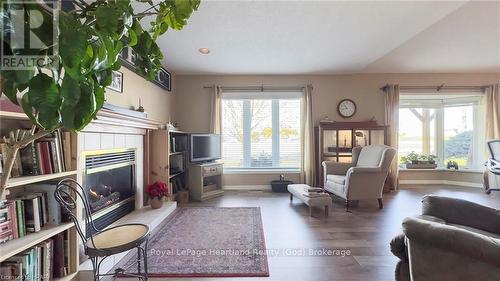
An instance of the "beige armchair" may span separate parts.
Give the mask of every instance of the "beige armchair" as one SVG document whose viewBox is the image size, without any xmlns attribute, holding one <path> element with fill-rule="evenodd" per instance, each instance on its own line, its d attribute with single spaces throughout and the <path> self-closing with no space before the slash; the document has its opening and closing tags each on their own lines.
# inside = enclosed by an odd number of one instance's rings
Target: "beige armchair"
<svg viewBox="0 0 500 281">
<path fill-rule="evenodd" d="M 346 200 L 346 211 L 348 211 L 350 202 L 354 200 L 378 199 L 380 209 L 383 209 L 382 195 L 383 187 L 388 174 L 390 166 L 396 154 L 396 150 L 391 147 L 383 145 L 373 145 L 362 147 L 355 147 L 352 151 L 352 163 L 322 162 L 324 176 L 324 190 Z"/>
</svg>

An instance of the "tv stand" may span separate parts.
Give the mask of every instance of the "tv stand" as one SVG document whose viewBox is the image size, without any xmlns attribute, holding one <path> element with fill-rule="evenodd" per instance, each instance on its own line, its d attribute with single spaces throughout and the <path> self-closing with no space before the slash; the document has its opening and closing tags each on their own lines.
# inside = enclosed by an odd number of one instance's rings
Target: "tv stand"
<svg viewBox="0 0 500 281">
<path fill-rule="evenodd" d="M 202 201 L 222 195 L 224 192 L 222 188 L 222 181 L 223 167 L 222 163 L 211 162 L 209 163 L 190 164 L 189 175 L 189 188 L 190 196 L 193 200 Z"/>
</svg>

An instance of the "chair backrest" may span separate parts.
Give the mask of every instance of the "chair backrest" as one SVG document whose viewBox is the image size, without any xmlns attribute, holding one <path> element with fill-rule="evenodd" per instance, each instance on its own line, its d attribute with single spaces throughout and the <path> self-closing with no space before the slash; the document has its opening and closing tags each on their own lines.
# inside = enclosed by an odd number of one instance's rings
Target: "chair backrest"
<svg viewBox="0 0 500 281">
<path fill-rule="evenodd" d="M 357 167 L 379 167 L 381 162 L 382 157 L 384 152 L 387 147 L 383 145 L 371 145 L 363 147 L 362 148 L 359 154 L 356 164 Z"/>
<path fill-rule="evenodd" d="M 495 160 L 500 161 L 500 139 L 495 139 L 487 142 L 490 153 L 490 157 Z"/>
<path fill-rule="evenodd" d="M 101 230 L 96 227 L 92 219 L 92 215 L 89 202 L 85 190 L 79 183 L 72 179 L 62 179 L 57 185 L 54 195 L 57 202 L 67 211 L 71 218 L 79 235 L 83 242 L 83 245 L 86 246 L 87 241 L 90 239 L 93 246 L 95 246 L 93 239 L 93 235 L 101 231 Z M 80 222 L 76 215 L 77 203 L 80 199 L 83 205 L 85 227 L 91 227 L 90 233 L 92 233 L 88 239 L 80 224 Z"/>
</svg>

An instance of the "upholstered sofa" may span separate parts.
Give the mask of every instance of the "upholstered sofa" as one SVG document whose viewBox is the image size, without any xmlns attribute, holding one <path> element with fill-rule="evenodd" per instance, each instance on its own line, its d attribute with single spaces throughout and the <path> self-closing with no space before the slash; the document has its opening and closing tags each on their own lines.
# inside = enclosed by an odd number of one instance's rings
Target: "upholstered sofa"
<svg viewBox="0 0 500 281">
<path fill-rule="evenodd" d="M 422 215 L 410 218 L 406 218 L 403 222 L 403 233 L 395 237 L 391 242 L 391 250 L 400 260 L 396 267 L 396 281 L 455 281 L 459 280 L 476 281 L 487 281 L 500 280 L 500 210 L 494 209 L 464 200 L 437 196 L 425 196 L 422 201 Z"/>
<path fill-rule="evenodd" d="M 378 199 L 380 208 L 383 208 L 382 196 L 383 186 L 388 175 L 390 166 L 394 158 L 396 153 L 395 149 L 385 145 L 372 145 L 363 147 L 356 147 L 352 149 L 352 159 L 351 163 L 344 163 L 330 162 L 326 161 L 322 163 L 323 168 L 324 188 L 326 191 L 346 200 L 346 210 L 349 210 L 349 203 L 354 200 Z"/>
</svg>

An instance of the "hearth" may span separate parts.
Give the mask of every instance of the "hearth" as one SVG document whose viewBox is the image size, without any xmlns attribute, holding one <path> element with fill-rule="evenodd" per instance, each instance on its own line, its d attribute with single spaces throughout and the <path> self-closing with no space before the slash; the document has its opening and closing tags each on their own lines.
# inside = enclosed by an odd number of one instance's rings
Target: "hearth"
<svg viewBox="0 0 500 281">
<path fill-rule="evenodd" d="M 128 149 L 126 150 L 98 151 L 85 153 L 85 164 L 84 185 L 89 202 L 93 220 L 95 225 L 99 228 L 103 228 L 111 224 L 115 221 L 134 210 L 135 202 L 136 178 L 135 172 L 136 166 L 136 154 L 135 149 Z M 90 227 L 87 227 L 87 236 L 90 236 Z"/>
</svg>

